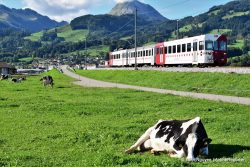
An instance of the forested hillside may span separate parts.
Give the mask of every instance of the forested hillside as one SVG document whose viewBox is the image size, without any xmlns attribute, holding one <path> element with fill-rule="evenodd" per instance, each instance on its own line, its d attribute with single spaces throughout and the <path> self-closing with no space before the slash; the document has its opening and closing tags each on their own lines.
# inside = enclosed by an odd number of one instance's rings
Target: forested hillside
<svg viewBox="0 0 250 167">
<path fill-rule="evenodd" d="M 134 47 L 134 15 L 110 16 L 112 15 L 87 15 L 74 19 L 69 25 L 39 32 L 31 35 L 25 32 L 19 32 L 9 29 L 5 29 L 1 30 L 0 43 L 0 60 L 9 61 L 17 61 L 23 57 L 30 57 L 30 60 L 35 57 L 46 58 L 61 57 L 65 58 L 69 57 L 82 59 L 84 55 L 104 58 L 106 54 L 109 50 L 113 50 L 117 48 L 130 48 Z M 228 38 L 230 60 L 229 64 L 245 66 L 250 64 L 249 52 L 250 44 L 250 5 L 249 0 L 239 0 L 230 2 L 224 5 L 213 7 L 207 12 L 194 17 L 187 17 L 179 20 L 179 38 L 186 36 L 191 36 L 209 33 L 213 33 L 226 34 Z M 171 40 L 176 38 L 177 24 L 177 20 L 168 20 L 161 22 L 146 21 L 142 18 L 138 18 L 138 25 L 137 29 L 139 46 L 162 41 Z M 85 38 L 88 50 L 85 53 Z"/>
</svg>

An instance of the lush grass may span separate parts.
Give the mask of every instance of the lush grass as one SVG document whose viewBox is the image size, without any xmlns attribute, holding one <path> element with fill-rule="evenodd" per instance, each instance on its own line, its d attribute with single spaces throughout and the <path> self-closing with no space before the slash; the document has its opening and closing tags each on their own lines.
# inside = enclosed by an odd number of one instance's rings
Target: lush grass
<svg viewBox="0 0 250 167">
<path fill-rule="evenodd" d="M 244 45 L 244 40 L 236 40 L 236 43 L 233 44 L 228 46 L 229 47 L 235 48 L 239 48 L 242 49 Z"/>
<path fill-rule="evenodd" d="M 213 34 L 223 34 L 233 31 L 230 29 L 215 29 L 213 30 L 212 30 L 208 33 Z"/>
<path fill-rule="evenodd" d="M 39 41 L 43 34 L 43 33 L 41 30 L 40 32 L 34 33 L 27 37 L 24 38 L 32 41 Z"/>
<path fill-rule="evenodd" d="M 84 88 L 72 85 L 69 78 L 68 78 L 54 71 L 49 74 L 54 77 L 55 85 L 54 89 L 48 88 L 44 88 L 39 81 L 40 76 L 28 77 L 26 81 L 19 84 L 15 84 L 8 81 L 0 81 L 0 89 L 1 89 L 0 100 L 0 166 L 109 166 L 182 166 L 226 166 L 230 167 L 239 166 L 250 166 L 249 137 L 249 107 L 233 104 L 217 103 L 204 100 L 196 100 L 188 98 L 129 90 L 90 88 Z M 213 140 L 210 146 L 210 156 L 207 158 L 231 158 L 235 160 L 242 158 L 244 162 L 237 162 L 213 161 L 200 163 L 188 162 L 182 160 L 171 158 L 164 154 L 158 156 L 154 156 L 149 153 L 126 155 L 123 151 L 130 146 L 148 127 L 153 125 L 159 119 L 184 119 L 196 117 L 197 115 L 201 117 L 209 135 Z"/>
<path fill-rule="evenodd" d="M 88 30 L 72 30 L 70 26 L 71 25 L 68 25 L 61 28 L 58 28 L 58 37 L 62 37 L 64 38 L 66 42 L 77 42 L 85 40 L 86 36 L 88 32 Z"/>
<path fill-rule="evenodd" d="M 245 15 L 248 15 L 250 12 L 248 11 L 244 12 L 231 12 L 225 16 L 221 18 L 224 19 L 230 19 L 234 17 Z"/>
<path fill-rule="evenodd" d="M 215 10 L 207 14 L 210 16 L 213 15 L 217 15 L 220 11 L 220 9 L 216 10 Z"/>
<path fill-rule="evenodd" d="M 106 70 L 88 71 L 80 70 L 76 71 L 82 75 L 97 79 L 102 80 L 120 83 L 124 83 L 134 85 L 153 87 L 166 89 L 187 91 L 220 94 L 239 96 L 245 96 L 250 97 L 250 75 L 234 74 L 212 73 L 197 73 L 175 72 L 171 72 L 149 71 L 137 71 L 129 70 L 131 71 L 123 70 Z"/>
<path fill-rule="evenodd" d="M 57 36 L 60 37 L 65 38 L 63 39 L 67 42 L 75 42 L 84 41 L 88 32 L 88 30 L 72 30 L 70 26 L 71 25 L 67 25 L 62 27 L 57 28 Z M 39 41 L 43 34 L 43 33 L 41 30 L 40 32 L 34 33 L 24 39 L 28 39 L 32 41 Z M 55 28 L 51 29 L 47 31 L 55 31 Z"/>
<path fill-rule="evenodd" d="M 31 57 L 27 57 L 23 58 L 20 58 L 19 61 L 25 62 L 29 62 L 33 60 L 33 58 Z"/>
</svg>

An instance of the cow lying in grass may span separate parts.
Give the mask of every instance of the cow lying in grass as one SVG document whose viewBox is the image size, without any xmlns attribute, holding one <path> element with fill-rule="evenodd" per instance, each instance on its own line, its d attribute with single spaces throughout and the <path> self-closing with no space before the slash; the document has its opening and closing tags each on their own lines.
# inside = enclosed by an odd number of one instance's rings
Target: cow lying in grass
<svg viewBox="0 0 250 167">
<path fill-rule="evenodd" d="M 53 78 L 50 76 L 45 76 L 41 78 L 40 81 L 42 81 L 45 88 L 48 84 L 49 85 L 53 88 L 54 82 L 53 83 Z"/>
<path fill-rule="evenodd" d="M 168 152 L 169 156 L 179 158 L 186 157 L 187 160 L 192 161 L 198 161 L 198 154 L 204 155 L 208 155 L 208 145 L 212 140 L 208 138 L 207 134 L 203 125 L 199 117 L 195 118 L 190 120 L 179 121 L 181 120 L 159 120 L 155 125 L 151 127 L 138 139 L 136 143 L 129 148 L 125 153 L 131 153 L 136 150 L 143 151 L 147 150 L 151 150 L 151 153 L 164 152 Z"/>
</svg>

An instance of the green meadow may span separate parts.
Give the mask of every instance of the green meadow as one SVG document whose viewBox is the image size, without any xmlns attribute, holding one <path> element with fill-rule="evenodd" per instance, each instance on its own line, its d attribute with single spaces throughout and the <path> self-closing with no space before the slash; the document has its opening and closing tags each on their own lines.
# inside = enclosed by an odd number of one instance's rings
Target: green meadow
<svg viewBox="0 0 250 167">
<path fill-rule="evenodd" d="M 15 84 L 10 81 L 0 81 L 0 166 L 102 166 L 132 166 L 136 167 L 141 166 L 166 167 L 171 166 L 175 167 L 180 166 L 209 166 L 246 167 L 250 166 L 249 113 L 249 106 L 195 99 L 133 90 L 129 90 L 102 88 L 85 88 L 71 84 L 73 80 L 56 71 L 52 71 L 48 73 L 54 77 L 55 85 L 53 89 L 49 87 L 44 88 L 39 80 L 41 76 L 29 76 L 25 82 Z M 183 159 L 176 159 L 168 157 L 165 153 L 157 156 L 152 155 L 148 152 L 128 155 L 124 153 L 124 150 L 131 146 L 140 136 L 146 129 L 154 124 L 160 119 L 187 119 L 196 117 L 200 116 L 208 134 L 213 140 L 209 148 L 210 154 L 206 162 L 188 162 Z"/>
<path fill-rule="evenodd" d="M 172 72 L 150 71 L 146 71 L 138 70 L 140 71 L 130 70 L 86 70 L 79 70 L 76 72 L 81 75 L 100 80 L 108 81 L 118 83 L 122 83 L 134 85 L 166 89 L 184 91 L 188 91 L 202 93 L 207 93 L 229 95 L 246 97 L 250 97 L 250 75 L 230 73 L 231 74 L 217 73 L 185 72 Z"/>
</svg>

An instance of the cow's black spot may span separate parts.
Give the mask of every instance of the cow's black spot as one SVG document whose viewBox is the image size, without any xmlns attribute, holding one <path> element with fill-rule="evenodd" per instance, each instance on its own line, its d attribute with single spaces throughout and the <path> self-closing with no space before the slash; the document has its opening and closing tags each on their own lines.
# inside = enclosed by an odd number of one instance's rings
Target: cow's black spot
<svg viewBox="0 0 250 167">
<path fill-rule="evenodd" d="M 165 142 L 168 142 L 169 143 L 170 138 L 174 137 L 174 139 L 177 139 L 180 135 L 183 129 L 181 127 L 183 123 L 183 122 L 187 122 L 189 120 L 178 121 L 180 120 L 174 120 L 170 121 L 163 121 L 158 124 L 155 129 L 158 129 L 159 128 L 158 132 L 157 132 L 155 137 L 158 138 L 160 138 L 164 136 L 165 135 L 167 136 Z M 167 128 L 165 127 L 170 126 Z"/>
</svg>

